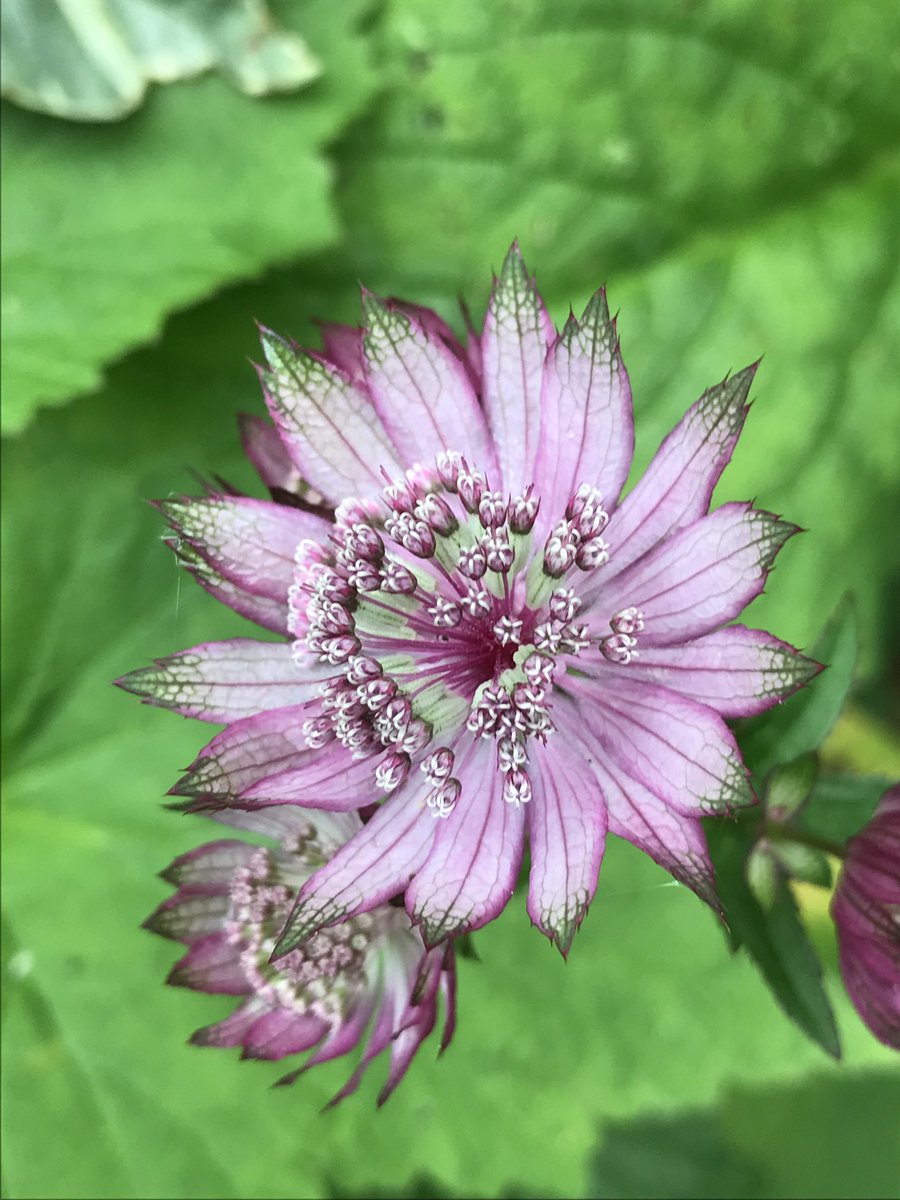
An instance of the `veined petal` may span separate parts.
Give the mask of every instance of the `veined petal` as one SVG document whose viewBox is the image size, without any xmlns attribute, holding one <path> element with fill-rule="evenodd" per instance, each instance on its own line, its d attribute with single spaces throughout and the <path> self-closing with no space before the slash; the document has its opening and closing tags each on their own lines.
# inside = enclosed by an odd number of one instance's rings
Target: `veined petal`
<svg viewBox="0 0 900 1200">
<path fill-rule="evenodd" d="M 375 1008 L 376 998 L 372 991 L 366 991 L 358 998 L 354 1006 L 344 1017 L 342 1021 L 333 1023 L 324 1041 L 306 1061 L 303 1066 L 278 1080 L 277 1085 L 282 1086 L 291 1084 L 302 1074 L 314 1066 L 347 1054 L 355 1049 L 364 1035 Z M 335 1097 L 325 1108 L 330 1107 L 338 1101 Z"/>
<path fill-rule="evenodd" d="M 337 851 L 333 858 L 304 884 L 275 952 L 275 956 L 283 955 L 319 929 L 354 914 L 367 911 L 403 892 L 412 876 L 424 860 L 435 836 L 435 822 L 424 806 L 424 786 L 417 779 L 414 785 L 408 784 L 382 805 L 356 835 Z"/>
<path fill-rule="evenodd" d="M 228 882 L 211 882 L 186 884 L 161 903 L 154 912 L 144 923 L 144 927 L 162 936 L 190 945 L 221 929 L 226 918 L 229 906 Z"/>
<path fill-rule="evenodd" d="M 586 702 L 580 709 L 585 728 L 618 767 L 673 808 L 686 815 L 697 816 L 728 812 L 755 802 L 734 736 L 721 718 L 709 708 L 658 685 L 630 678 L 625 669 L 595 677 L 566 677 L 566 689 Z"/>
<path fill-rule="evenodd" d="M 629 473 L 634 447 L 634 429 L 630 384 L 621 358 L 614 320 L 610 319 L 604 291 L 598 291 L 587 306 L 579 323 L 571 316 L 548 355 L 543 381 L 541 431 L 534 481 L 547 519 L 563 511 L 574 490 L 584 481 L 598 489 L 611 512 Z"/>
<path fill-rule="evenodd" d="M 187 772 L 171 790 L 170 794 L 182 796 L 208 795 L 222 798 L 235 797 L 261 778 L 287 770 L 299 764 L 308 749 L 302 729 L 311 711 L 318 712 L 318 701 L 263 711 L 256 715 L 235 721 L 207 744 Z"/>
<path fill-rule="evenodd" d="M 223 932 L 215 932 L 193 943 L 188 952 L 172 969 L 166 981 L 170 986 L 179 986 L 217 994 L 242 995 L 248 991 L 248 982 L 236 951 Z"/>
<path fill-rule="evenodd" d="M 262 778 L 243 790 L 235 803 L 252 807 L 292 804 L 329 811 L 354 811 L 377 801 L 379 792 L 375 783 L 372 760 L 367 757 L 355 757 L 352 751 L 335 741 L 317 749 L 307 749 L 301 758 L 299 766 Z"/>
<path fill-rule="evenodd" d="M 243 450 L 255 468 L 263 484 L 272 491 L 295 493 L 302 482 L 302 478 L 277 431 L 266 419 L 254 414 L 241 413 L 237 416 Z"/>
<path fill-rule="evenodd" d="M 494 745 L 481 742 L 473 747 L 467 760 L 456 769 L 463 790 L 449 818 L 440 821 L 433 844 L 422 867 L 416 873 L 406 893 L 406 907 L 428 947 L 446 939 L 483 926 L 499 914 L 511 898 L 524 852 L 524 806 L 507 803 L 503 797 L 503 775 L 496 769 Z"/>
<path fill-rule="evenodd" d="M 623 772 L 610 760 L 596 757 L 592 765 L 607 803 L 609 830 L 641 849 L 680 882 L 686 885 L 717 912 L 722 911 L 715 888 L 714 874 L 701 821 L 678 812 L 641 784 Z"/>
<path fill-rule="evenodd" d="M 164 538 L 165 542 L 174 552 L 178 561 L 197 583 L 218 601 L 229 607 L 240 615 L 273 632 L 286 637 L 288 630 L 289 609 L 287 602 L 251 592 L 219 573 L 203 556 L 196 547 L 179 538 Z"/>
<path fill-rule="evenodd" d="M 706 705 L 725 717 L 747 717 L 761 712 L 784 699 L 809 681 L 822 669 L 821 665 L 805 657 L 788 644 L 763 631 L 734 624 L 682 645 L 643 648 L 627 668 L 629 677 L 659 684 Z M 612 679 L 613 671 L 618 678 L 618 669 L 610 667 L 610 686 L 616 686 Z"/>
<path fill-rule="evenodd" d="M 289 1055 L 308 1050 L 323 1038 L 328 1029 L 328 1022 L 310 1013 L 300 1014 L 284 1008 L 276 1008 L 258 1017 L 240 1039 L 243 1046 L 242 1058 L 259 1059 L 269 1061 L 277 1061 Z"/>
<path fill-rule="evenodd" d="M 248 810 L 231 807 L 223 807 L 204 811 L 204 815 L 219 823 L 257 835 L 261 835 L 285 842 L 306 833 L 310 824 L 314 826 L 318 843 L 327 858 L 361 827 L 356 813 L 325 813 L 289 805 Z"/>
<path fill-rule="evenodd" d="M 168 868 L 160 874 L 162 878 L 177 887 L 193 885 L 208 886 L 228 889 L 234 872 L 248 862 L 255 852 L 255 847 L 247 842 L 230 839 L 221 839 L 203 845 L 176 858 Z"/>
<path fill-rule="evenodd" d="M 286 603 L 293 580 L 296 548 L 303 539 L 326 540 L 330 525 L 319 516 L 273 502 L 244 497 L 217 496 L 205 498 L 157 501 L 156 506 L 179 536 L 187 541 L 218 574 L 246 591 Z"/>
<path fill-rule="evenodd" d="M 594 896 L 603 854 L 607 824 L 606 809 L 602 793 L 585 757 L 567 752 L 568 747 L 555 748 L 551 741 L 545 746 L 535 746 L 529 759 L 534 795 L 526 810 L 531 856 L 527 910 L 532 920 L 558 947 L 565 956 Z M 558 721 L 558 734 L 565 738 L 565 722 Z"/>
<path fill-rule="evenodd" d="M 470 463 L 491 471 L 495 462 L 494 447 L 466 367 L 441 338 L 435 337 L 403 311 L 364 292 L 363 307 L 366 325 L 364 348 L 368 384 L 375 406 L 407 467 L 418 461 L 429 463 L 443 450 L 454 449 L 469 457 Z"/>
<path fill-rule="evenodd" d="M 604 577 L 602 567 L 597 570 L 597 584 L 584 590 L 585 605 L 610 617 L 626 607 L 635 607 L 643 613 L 644 628 L 640 634 L 640 647 L 663 646 L 697 638 L 736 616 L 764 587 L 766 576 L 778 551 L 799 528 L 744 503 L 730 503 L 673 534 L 611 580 Z"/>
<path fill-rule="evenodd" d="M 301 673 L 293 659 L 290 645 L 237 638 L 219 642 L 205 643 L 166 658 L 155 660 L 155 665 L 134 671 L 115 681 L 118 686 L 141 697 L 146 703 L 173 709 L 182 715 L 217 723 L 226 723 L 257 714 L 268 709 L 295 705 L 316 696 L 321 681 L 332 670 L 315 666 Z"/>
<path fill-rule="evenodd" d="M 747 397 L 758 364 L 753 364 L 705 392 L 663 442 L 644 474 L 612 516 L 604 535 L 610 547 L 610 561 L 606 571 L 608 577 L 618 573 L 673 531 L 697 520 L 707 512 L 715 485 L 730 458 L 748 412 Z"/>
<path fill-rule="evenodd" d="M 263 344 L 270 370 L 260 372 L 268 405 L 289 453 L 304 478 L 335 504 L 346 497 L 378 494 L 384 483 L 379 467 L 396 474 L 401 470 L 392 442 L 368 396 L 337 369 L 300 350 L 268 330 L 263 330 Z"/>
<path fill-rule="evenodd" d="M 250 1028 L 267 1012 L 272 1010 L 255 995 L 241 1005 L 227 1017 L 220 1021 L 196 1031 L 190 1038 L 190 1043 L 194 1045 L 230 1048 L 241 1045 Z"/>
<path fill-rule="evenodd" d="M 521 256 L 517 243 L 512 243 L 494 287 L 486 316 L 481 343 L 483 380 L 483 402 L 499 459 L 501 479 L 494 485 L 516 495 L 534 480 L 541 424 L 541 400 L 544 364 L 555 330 Z"/>
</svg>

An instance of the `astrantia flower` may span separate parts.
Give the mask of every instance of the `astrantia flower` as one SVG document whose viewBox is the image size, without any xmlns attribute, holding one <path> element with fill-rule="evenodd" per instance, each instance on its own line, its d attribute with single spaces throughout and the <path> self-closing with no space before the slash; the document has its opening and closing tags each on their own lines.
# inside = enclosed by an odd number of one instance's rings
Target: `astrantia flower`
<svg viewBox="0 0 900 1200">
<path fill-rule="evenodd" d="M 176 548 L 202 583 L 232 607 L 290 639 L 290 645 L 241 640 L 203 645 L 127 677 L 124 687 L 187 715 L 229 724 L 175 789 L 197 807 L 292 804 L 338 810 L 368 809 L 366 825 L 304 885 L 279 950 L 288 950 L 316 931 L 401 895 L 428 945 L 485 925 L 511 897 L 527 840 L 530 847 L 529 915 L 566 952 L 592 898 L 608 830 L 631 840 L 711 903 L 716 899 L 700 816 L 736 810 L 754 800 L 736 743 L 723 718 L 758 713 L 800 687 L 818 668 L 768 633 L 727 624 L 760 592 L 778 549 L 797 528 L 741 502 L 705 514 L 743 423 L 753 366 L 707 391 L 666 439 L 638 484 L 620 501 L 634 451 L 631 392 L 602 290 L 557 334 L 514 246 L 494 287 L 483 330 L 463 346 L 435 313 L 363 294 L 364 329 L 326 328 L 324 353 L 310 352 L 263 330 L 267 366 L 259 372 L 275 429 L 256 418 L 244 425 L 245 446 L 277 503 L 225 495 L 160 504 L 178 536 Z"/>
<path fill-rule="evenodd" d="M 831 909 L 837 932 L 841 970 L 845 985 L 856 1008 L 875 1036 L 890 1046 L 900 1049 L 900 784 L 884 794 L 870 822 L 848 843 L 843 869 L 834 894 Z"/>
<path fill-rule="evenodd" d="M 207 992 L 241 996 L 243 1001 L 229 1017 L 199 1030 L 190 1040 L 202 1046 L 243 1047 L 243 1058 L 278 1060 L 315 1048 L 304 1064 L 279 1082 L 289 1083 L 310 1066 L 353 1052 L 360 1043 L 366 1044 L 359 1065 L 333 1103 L 355 1090 L 369 1061 L 389 1047 L 390 1073 L 378 1099 L 381 1104 L 400 1081 L 417 1049 L 435 1025 L 440 994 L 447 1010 L 441 1049 L 451 1040 L 455 1016 L 455 972 L 452 945 L 427 951 L 402 907 L 381 905 L 320 932 L 273 964 L 268 960 L 300 887 L 320 864 L 361 827 L 354 814 L 322 814 L 285 806 L 261 812 L 229 814 L 229 820 L 275 841 L 271 848 L 236 840 L 213 841 L 178 858 L 162 875 L 179 889 L 146 922 L 149 929 L 189 945 L 188 953 L 173 968 L 167 982 Z"/>
</svg>

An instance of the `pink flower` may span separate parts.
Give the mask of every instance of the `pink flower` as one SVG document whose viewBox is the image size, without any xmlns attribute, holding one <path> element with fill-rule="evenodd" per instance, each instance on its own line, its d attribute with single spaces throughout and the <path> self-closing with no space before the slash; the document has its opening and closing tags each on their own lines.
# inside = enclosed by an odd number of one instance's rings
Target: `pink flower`
<svg viewBox="0 0 900 1200">
<path fill-rule="evenodd" d="M 622 500 L 634 450 L 631 391 L 603 290 L 557 334 L 515 245 L 496 280 L 482 332 L 462 345 L 436 313 L 363 294 L 364 329 L 327 328 L 324 353 L 306 352 L 264 329 L 265 368 L 259 371 L 275 429 L 256 417 L 244 422 L 244 445 L 276 502 L 222 494 L 159 504 L 176 532 L 175 549 L 198 580 L 224 602 L 281 636 L 279 643 L 241 639 L 198 646 L 120 681 L 150 702 L 226 726 L 176 788 L 196 808 L 296 805 L 339 811 L 365 810 L 368 821 L 303 887 L 277 952 L 286 952 L 317 931 L 405 894 L 406 908 L 429 946 L 483 925 L 499 913 L 513 893 L 527 839 L 530 849 L 529 916 L 566 953 L 594 894 L 608 830 L 633 842 L 713 905 L 717 899 L 700 817 L 741 808 L 755 799 L 726 718 L 759 713 L 797 689 L 819 669 L 783 641 L 730 622 L 762 589 L 775 554 L 797 528 L 744 502 L 706 510 L 745 419 L 752 366 L 707 391 L 663 442 L 646 473 Z"/>
<path fill-rule="evenodd" d="M 288 1084 L 309 1067 L 352 1052 L 362 1042 L 366 1043 L 359 1066 L 331 1104 L 354 1092 L 369 1062 L 388 1048 L 391 1068 L 378 1100 L 382 1104 L 400 1081 L 416 1051 L 435 1025 L 439 994 L 443 995 L 447 1014 L 441 1049 L 449 1043 L 455 1020 L 455 972 L 452 946 L 427 951 L 402 907 L 383 904 L 318 933 L 273 964 L 268 960 L 298 891 L 314 869 L 361 827 L 355 814 L 321 814 L 285 805 L 262 812 L 226 814 L 225 819 L 250 831 L 267 835 L 276 843 L 269 847 L 232 839 L 212 842 L 178 858 L 162 876 L 178 888 L 145 923 L 147 927 L 190 947 L 169 975 L 169 984 L 243 997 L 233 1014 L 195 1033 L 191 1040 L 200 1046 L 243 1047 L 243 1058 L 277 1060 L 313 1049 L 304 1066 L 278 1081 Z"/>
<path fill-rule="evenodd" d="M 871 820 L 848 844 L 843 869 L 834 893 L 831 909 L 837 932 L 841 972 L 848 992 L 862 1018 L 874 1034 L 888 1045 L 900 1050 L 900 784 L 884 793 Z"/>
</svg>

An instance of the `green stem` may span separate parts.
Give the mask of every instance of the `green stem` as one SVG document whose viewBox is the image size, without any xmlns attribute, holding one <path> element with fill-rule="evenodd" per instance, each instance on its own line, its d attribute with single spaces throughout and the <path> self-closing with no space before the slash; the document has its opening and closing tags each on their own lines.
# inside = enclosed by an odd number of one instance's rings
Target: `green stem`
<svg viewBox="0 0 900 1200">
<path fill-rule="evenodd" d="M 771 841 L 791 841 L 820 851 L 843 860 L 846 854 L 846 848 L 843 844 L 796 827 L 775 822 L 766 822 L 764 829 L 765 834 Z"/>
</svg>

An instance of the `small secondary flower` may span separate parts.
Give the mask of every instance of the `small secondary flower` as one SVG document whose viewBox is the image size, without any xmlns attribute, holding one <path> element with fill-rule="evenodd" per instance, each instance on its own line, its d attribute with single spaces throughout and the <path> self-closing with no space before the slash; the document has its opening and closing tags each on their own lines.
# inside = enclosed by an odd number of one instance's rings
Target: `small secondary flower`
<svg viewBox="0 0 900 1200">
<path fill-rule="evenodd" d="M 228 819 L 251 832 L 268 835 L 274 844 L 265 847 L 234 839 L 212 841 L 178 858 L 162 875 L 178 889 L 145 923 L 153 931 L 186 944 L 189 950 L 168 975 L 169 984 L 241 997 L 241 1003 L 230 1016 L 197 1031 L 190 1040 L 199 1046 L 242 1047 L 242 1058 L 277 1060 L 312 1050 L 304 1065 L 278 1081 L 287 1084 L 310 1067 L 365 1047 L 358 1066 L 331 1104 L 354 1092 L 369 1062 L 386 1050 L 390 1061 L 388 1078 L 378 1097 L 382 1104 L 400 1081 L 418 1048 L 435 1026 L 440 996 L 447 1010 L 441 1049 L 449 1043 L 455 1022 L 455 969 L 452 945 L 428 951 L 401 906 L 381 905 L 319 932 L 273 964 L 269 959 L 298 891 L 313 871 L 361 827 L 353 814 L 324 814 L 286 806 L 261 812 L 228 814 Z"/>
<path fill-rule="evenodd" d="M 339 811 L 365 810 L 368 820 L 304 885 L 275 953 L 288 953 L 313 934 L 400 896 L 428 946 L 482 926 L 500 912 L 513 893 L 527 839 L 531 851 L 527 912 L 565 954 L 593 896 L 608 830 L 633 842 L 713 905 L 717 899 L 700 817 L 736 810 L 755 801 L 727 718 L 759 713 L 803 685 L 819 667 L 770 634 L 730 623 L 762 589 L 774 556 L 797 527 L 746 503 L 729 503 L 708 515 L 709 501 L 743 426 L 754 366 L 707 390 L 664 441 L 643 476 L 622 500 L 634 448 L 631 390 L 603 290 L 557 333 L 515 245 L 494 285 L 483 329 L 460 342 L 442 319 L 427 309 L 363 294 L 364 329 L 325 327 L 323 352 L 306 351 L 264 328 L 261 379 L 274 427 L 257 417 L 243 421 L 244 444 L 273 500 L 224 493 L 161 502 L 176 552 L 201 584 L 228 605 L 280 636 L 278 643 L 239 639 L 197 646 L 119 681 L 149 701 L 226 727 L 174 789 L 192 808 L 303 806 Z"/>
<path fill-rule="evenodd" d="M 832 899 L 831 912 L 836 925 L 841 973 L 848 992 L 861 1017 L 876 1036 L 888 1045 L 900 1050 L 900 784 L 885 792 L 870 822 L 848 842 L 843 868 Z"/>
</svg>

